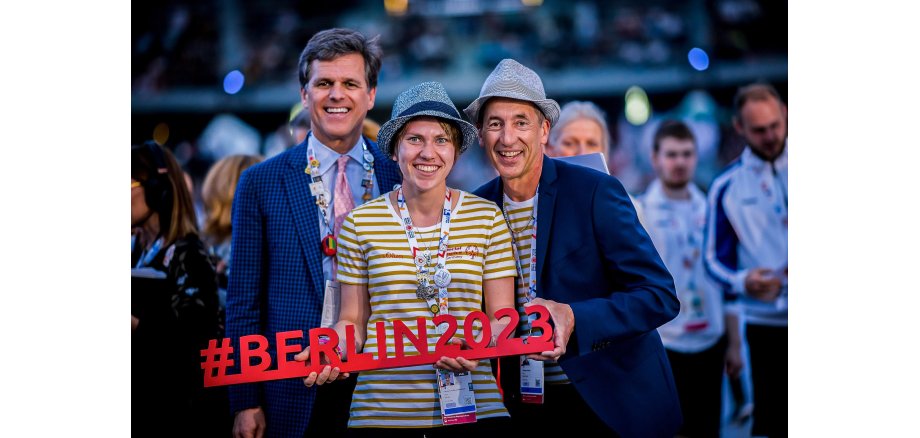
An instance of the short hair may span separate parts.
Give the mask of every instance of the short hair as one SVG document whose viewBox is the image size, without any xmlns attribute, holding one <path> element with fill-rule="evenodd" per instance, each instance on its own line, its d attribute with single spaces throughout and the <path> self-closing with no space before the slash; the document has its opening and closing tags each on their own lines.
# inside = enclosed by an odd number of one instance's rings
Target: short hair
<svg viewBox="0 0 920 438">
<path fill-rule="evenodd" d="M 420 118 L 435 119 L 450 138 L 455 148 L 455 158 L 459 156 L 460 150 L 463 144 L 463 137 L 462 132 L 456 124 L 447 120 L 434 116 L 421 115 L 408 120 L 403 124 L 392 138 L 390 148 L 394 157 L 398 155 L 398 147 L 401 137 L 404 135 L 409 123 Z"/>
<path fill-rule="evenodd" d="M 609 153 L 610 145 L 610 137 L 605 112 L 592 102 L 588 101 L 571 101 L 564 105 L 561 109 L 560 115 L 555 125 L 550 132 L 549 143 L 554 147 L 559 144 L 560 137 L 565 126 L 572 122 L 581 119 L 586 119 L 594 121 L 600 126 L 602 133 L 602 146 L 606 154 Z"/>
<path fill-rule="evenodd" d="M 783 100 L 775 88 L 771 85 L 767 83 L 757 82 L 739 88 L 733 99 L 734 116 L 740 123 L 741 110 L 748 101 L 760 101 L 769 100 L 771 97 L 777 100 L 778 103 L 783 104 Z"/>
<path fill-rule="evenodd" d="M 654 136 L 653 145 L 653 153 L 658 153 L 660 148 L 660 143 L 663 138 L 676 138 L 680 140 L 691 140 L 696 147 L 696 141 L 692 132 L 684 122 L 677 120 L 666 120 L 659 125 Z"/>
<path fill-rule="evenodd" d="M 147 181 L 154 178 L 159 178 L 169 198 L 161 205 L 148 205 L 149 208 L 158 214 L 165 246 L 169 246 L 185 236 L 198 233 L 196 216 L 191 197 L 185 180 L 184 173 L 174 156 L 168 149 L 153 142 L 149 141 L 141 145 L 132 145 L 131 164 L 132 179 L 141 182 L 147 191 Z M 159 171 L 161 164 L 157 164 L 161 159 L 166 168 L 167 172 L 161 175 Z"/>
<path fill-rule="evenodd" d="M 305 87 L 309 81 L 311 72 L 311 65 L 314 60 L 328 61 L 347 54 L 356 53 L 361 55 L 364 59 L 366 79 L 369 90 L 377 87 L 377 80 L 381 65 L 382 51 L 379 41 L 379 35 L 369 39 L 357 31 L 340 28 L 334 28 L 318 32 L 311 38 L 301 53 L 299 61 L 299 79 L 301 88 Z"/>
<path fill-rule="evenodd" d="M 206 175 L 202 189 L 202 200 L 204 204 L 206 215 L 203 225 L 203 232 L 210 245 L 219 245 L 231 237 L 231 217 L 232 205 L 237 185 L 242 172 L 253 165 L 263 161 L 263 157 L 259 155 L 240 155 L 227 156 L 214 163 Z"/>
</svg>

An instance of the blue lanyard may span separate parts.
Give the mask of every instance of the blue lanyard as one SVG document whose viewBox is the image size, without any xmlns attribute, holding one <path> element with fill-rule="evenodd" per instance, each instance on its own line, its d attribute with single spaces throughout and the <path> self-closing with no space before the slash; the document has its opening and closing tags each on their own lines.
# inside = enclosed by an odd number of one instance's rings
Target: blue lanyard
<svg viewBox="0 0 920 438">
<path fill-rule="evenodd" d="M 165 240 L 161 237 L 162 238 L 157 239 L 154 243 L 149 249 L 145 249 L 141 255 L 135 267 L 135 268 L 139 268 L 144 267 L 149 265 L 157 255 L 161 248 Z M 136 236 L 132 236 L 132 252 L 134 247 L 136 239 Z"/>
</svg>

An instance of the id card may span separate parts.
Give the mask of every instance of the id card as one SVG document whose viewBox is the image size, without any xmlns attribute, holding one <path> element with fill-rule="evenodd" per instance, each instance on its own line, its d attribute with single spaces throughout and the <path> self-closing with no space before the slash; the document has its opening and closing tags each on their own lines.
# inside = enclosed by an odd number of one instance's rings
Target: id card
<svg viewBox="0 0 920 438">
<path fill-rule="evenodd" d="M 543 404 L 544 398 L 544 362 L 523 357 L 521 357 L 522 361 L 520 367 L 520 378 L 521 400 L 524 403 L 537 404 Z"/>
<path fill-rule="evenodd" d="M 319 195 L 324 193 L 325 189 L 324 184 L 321 182 L 314 182 L 309 184 L 310 191 L 311 193 L 314 197 L 318 197 Z"/>
<path fill-rule="evenodd" d="M 440 405 L 443 425 L 463 424 L 476 422 L 476 409 L 471 372 L 456 373 L 438 369 L 437 376 Z"/>
<path fill-rule="evenodd" d="M 326 328 L 331 328 L 337 321 L 341 304 L 340 285 L 337 281 L 326 280 L 325 285 L 324 300 L 321 321 L 321 327 Z"/>
</svg>

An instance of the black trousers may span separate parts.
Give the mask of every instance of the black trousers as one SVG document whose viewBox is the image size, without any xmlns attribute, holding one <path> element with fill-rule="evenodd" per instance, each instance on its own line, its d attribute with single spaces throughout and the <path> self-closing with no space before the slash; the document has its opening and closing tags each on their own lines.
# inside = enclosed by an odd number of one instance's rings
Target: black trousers
<svg viewBox="0 0 920 438">
<path fill-rule="evenodd" d="M 788 328 L 747 324 L 746 335 L 749 349 L 754 405 L 752 432 L 753 436 L 784 437 L 788 436 Z"/>
<path fill-rule="evenodd" d="M 619 436 L 599 418 L 578 393 L 572 384 L 550 384 L 545 386 L 544 403 L 540 405 L 521 403 L 519 390 L 520 380 L 518 356 L 501 358 L 501 379 L 505 405 L 511 416 L 511 423 L 516 436 L 548 436 L 562 433 L 563 438 L 573 435 L 573 431 L 590 431 L 582 436 L 603 437 L 615 437 Z"/>
<path fill-rule="evenodd" d="M 311 413 L 310 421 L 304 437 L 340 438 L 345 436 L 350 412 L 350 406 L 357 379 L 357 373 L 352 373 L 348 379 L 318 386 L 317 393 Z"/>
<path fill-rule="evenodd" d="M 722 391 L 725 352 L 727 347 L 727 337 L 723 336 L 717 343 L 708 349 L 695 353 L 682 353 L 666 349 L 676 384 L 684 422 L 678 434 L 688 437 L 716 437 L 720 436 Z"/>
</svg>

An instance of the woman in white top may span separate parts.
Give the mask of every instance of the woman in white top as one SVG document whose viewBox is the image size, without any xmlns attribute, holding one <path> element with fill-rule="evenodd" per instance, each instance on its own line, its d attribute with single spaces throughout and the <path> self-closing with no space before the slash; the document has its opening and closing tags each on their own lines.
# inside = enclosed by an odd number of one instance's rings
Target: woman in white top
<svg viewBox="0 0 920 438">
<path fill-rule="evenodd" d="M 380 128 L 380 148 L 398 162 L 404 180 L 399 188 L 353 210 L 344 220 L 338 243 L 338 278 L 341 284 L 341 310 L 334 328 L 339 335 L 341 351 L 345 352 L 346 326 L 355 326 L 356 351 L 378 355 L 377 322 L 385 321 L 387 357 L 395 357 L 392 321 L 401 320 L 415 334 L 417 317 L 427 318 L 428 351 L 433 352 L 441 331 L 430 320 L 439 313 L 455 316 L 458 329 L 451 342 L 462 343 L 464 321 L 471 312 L 483 309 L 483 298 L 493 340 L 509 320 L 500 322 L 492 318 L 499 309 L 514 309 L 514 266 L 510 235 L 500 210 L 494 203 L 463 191 L 447 188 L 446 178 L 460 154 L 476 141 L 476 129 L 462 118 L 441 84 L 427 81 L 402 93 L 395 102 L 391 119 Z M 443 357 L 435 364 L 361 372 L 353 395 L 349 424 L 349 436 L 406 436 L 410 428 L 412 436 L 457 436 L 480 432 L 508 432 L 509 419 L 487 360 L 467 360 L 460 357 Z M 348 376 L 328 367 L 303 379 L 306 385 L 321 384 Z M 464 388 L 458 399 L 452 399 L 444 387 Z M 419 354 L 411 343 L 403 341 L 406 357 Z M 482 340 L 481 322 L 475 321 L 473 339 Z M 472 395 L 463 409 L 464 393 L 472 387 Z M 307 359 L 309 348 L 297 357 Z"/>
</svg>

